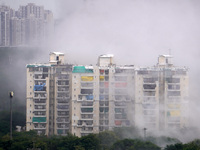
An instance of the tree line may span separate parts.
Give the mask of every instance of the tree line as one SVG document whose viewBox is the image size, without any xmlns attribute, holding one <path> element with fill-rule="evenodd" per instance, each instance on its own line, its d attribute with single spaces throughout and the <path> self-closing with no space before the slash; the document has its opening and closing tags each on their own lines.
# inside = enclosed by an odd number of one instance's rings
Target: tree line
<svg viewBox="0 0 200 150">
<path fill-rule="evenodd" d="M 19 132 L 13 131 L 13 140 L 10 140 L 9 131 L 9 112 L 0 112 L 0 150 L 164 150 L 200 150 L 200 140 L 198 139 L 192 141 L 188 143 L 182 143 L 178 139 L 169 137 L 161 136 L 160 137 L 150 136 L 145 137 L 140 134 L 141 131 L 135 127 L 126 127 L 114 128 L 113 131 L 105 131 L 98 134 L 90 134 L 86 136 L 80 137 L 75 136 L 69 133 L 67 136 L 51 136 L 39 135 L 34 131 L 25 131 Z M 23 113 L 15 112 L 13 119 L 13 126 L 18 125 L 25 126 L 25 117 Z M 15 128 L 12 129 L 15 130 Z"/>
</svg>

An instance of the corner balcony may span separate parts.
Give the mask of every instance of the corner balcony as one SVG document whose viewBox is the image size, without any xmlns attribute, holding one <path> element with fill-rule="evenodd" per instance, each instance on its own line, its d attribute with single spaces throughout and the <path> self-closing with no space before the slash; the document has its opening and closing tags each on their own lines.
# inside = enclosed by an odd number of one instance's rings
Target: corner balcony
<svg viewBox="0 0 200 150">
<path fill-rule="evenodd" d="M 45 126 L 39 125 L 38 126 L 34 126 L 34 130 L 46 130 L 46 126 L 44 125 Z"/>
<path fill-rule="evenodd" d="M 68 130 L 69 129 L 69 125 L 65 125 L 61 124 L 61 125 L 57 123 L 57 129 L 67 129 Z"/>
<path fill-rule="evenodd" d="M 88 134 L 93 133 L 93 130 L 81 130 L 80 133 L 87 133 Z"/>
</svg>

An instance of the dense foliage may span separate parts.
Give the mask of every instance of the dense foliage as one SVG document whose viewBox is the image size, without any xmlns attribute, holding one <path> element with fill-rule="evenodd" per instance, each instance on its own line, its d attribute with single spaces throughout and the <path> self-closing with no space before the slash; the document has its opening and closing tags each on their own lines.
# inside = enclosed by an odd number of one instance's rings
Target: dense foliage
<svg viewBox="0 0 200 150">
<path fill-rule="evenodd" d="M 179 140 L 167 137 L 148 137 L 144 139 L 141 136 L 140 138 L 136 128 L 130 127 L 132 128 L 117 128 L 112 131 L 105 131 L 98 134 L 91 134 L 84 136 L 80 138 L 76 136 L 69 134 L 66 136 L 49 136 L 51 137 L 43 136 L 38 136 L 35 131 L 24 132 L 14 132 L 12 141 L 10 139 L 9 134 L 5 134 L 0 136 L 0 150 L 24 150 L 36 148 L 40 148 L 42 150 L 161 150 L 161 147 L 157 145 L 164 143 L 168 145 L 163 149 L 168 150 L 200 150 L 200 140 L 195 140 L 191 142 L 184 144 L 179 141 Z M 125 133 L 123 132 L 130 130 L 130 133 L 133 133 L 132 137 L 125 138 Z M 174 143 L 170 145 L 169 143 Z M 124 137 L 121 136 L 124 135 Z"/>
<path fill-rule="evenodd" d="M 200 150 L 200 140 L 195 140 L 191 142 L 185 144 L 181 143 L 178 139 L 162 136 L 161 137 L 149 136 L 145 138 L 141 137 L 138 129 L 134 127 L 126 127 L 116 128 L 112 131 L 105 131 L 98 134 L 90 134 L 86 136 L 80 138 L 76 136 L 69 134 L 66 136 L 53 136 L 49 137 L 45 136 L 38 136 L 35 131 L 24 132 L 13 132 L 13 138 L 11 141 L 9 135 L 9 129 L 10 113 L 5 111 L 0 111 L 0 150 L 23 150 L 35 148 L 39 148 L 42 150 L 160 150 L 162 146 L 166 150 Z M 25 126 L 25 114 L 18 112 L 13 112 L 13 131 L 16 125 Z"/>
</svg>

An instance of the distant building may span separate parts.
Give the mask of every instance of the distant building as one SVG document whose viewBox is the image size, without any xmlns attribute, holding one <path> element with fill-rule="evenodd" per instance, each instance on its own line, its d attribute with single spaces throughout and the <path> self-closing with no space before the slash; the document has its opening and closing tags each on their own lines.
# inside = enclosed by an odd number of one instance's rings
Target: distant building
<svg viewBox="0 0 200 150">
<path fill-rule="evenodd" d="M 33 16 L 38 19 L 42 19 L 43 21 L 44 17 L 44 11 L 45 11 L 43 6 L 37 6 L 33 3 L 29 3 L 25 6 L 20 6 L 19 11 L 18 9 L 19 13 L 19 17 L 22 18 L 26 18 L 26 19 L 32 16 Z"/>
<path fill-rule="evenodd" d="M 29 3 L 28 5 L 24 6 L 20 6 L 19 10 L 17 11 L 14 10 L 7 6 L 1 5 L 0 8 L 0 39 L 0 46 L 12 46 L 31 45 L 29 46 L 36 45 L 40 44 L 38 45 L 44 44 L 51 40 L 52 40 L 53 36 L 54 28 L 54 23 L 53 14 L 52 12 L 48 10 L 44 10 L 44 6 L 38 6 L 33 3 Z"/>
<path fill-rule="evenodd" d="M 116 65 L 114 62 L 114 55 L 100 55 L 96 66 L 69 65 L 64 63 L 64 53 L 55 52 L 50 54 L 50 59 L 49 64 L 31 64 L 27 65 L 27 118 L 26 123 L 27 131 L 34 129 L 40 134 L 53 135 L 66 135 L 68 132 L 78 136 L 83 136 L 92 133 L 98 133 L 107 130 L 111 130 L 115 127 L 123 127 L 136 126 L 150 130 L 180 129 L 187 126 L 187 116 L 188 90 L 188 72 L 187 68 L 174 67 L 171 61 L 171 56 L 167 55 L 160 55 L 156 66 L 146 68 L 136 67 L 132 65 Z"/>
</svg>

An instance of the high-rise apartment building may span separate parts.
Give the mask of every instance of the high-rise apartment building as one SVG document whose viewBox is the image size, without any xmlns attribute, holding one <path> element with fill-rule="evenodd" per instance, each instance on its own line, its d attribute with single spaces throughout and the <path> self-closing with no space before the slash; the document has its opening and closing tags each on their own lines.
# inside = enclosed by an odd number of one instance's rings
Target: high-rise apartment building
<svg viewBox="0 0 200 150">
<path fill-rule="evenodd" d="M 72 128 L 71 132 L 77 136 L 81 136 L 86 135 L 90 133 L 97 133 L 101 131 L 110 130 L 114 127 L 129 126 L 134 125 L 134 115 L 131 113 L 135 111 L 133 105 L 134 100 L 134 96 L 132 91 L 134 91 L 134 70 L 133 66 L 116 66 L 113 61 L 113 55 L 101 55 L 98 60 L 98 66 L 74 66 L 72 73 L 72 103 L 71 107 L 72 111 Z"/>
<path fill-rule="evenodd" d="M 99 56 L 97 66 L 85 66 L 64 64 L 64 55 L 61 53 L 50 53 L 50 64 L 41 64 L 27 65 L 27 130 L 35 129 L 40 133 L 51 135 L 56 134 L 65 135 L 69 132 L 78 136 L 83 136 L 92 133 L 98 133 L 107 130 L 111 130 L 115 127 L 122 127 L 137 126 L 143 128 L 147 128 L 150 130 L 162 130 L 174 128 L 181 128 L 187 126 L 187 116 L 188 90 L 188 70 L 184 67 L 175 67 L 171 62 L 171 56 L 167 55 L 160 55 L 156 66 L 152 67 L 142 68 L 131 65 L 115 65 L 113 55 L 103 55 Z"/>
<path fill-rule="evenodd" d="M 33 64 L 27 65 L 27 103 L 26 127 L 27 131 L 32 130 L 36 130 L 40 134 L 44 134 L 49 135 L 58 134 L 65 135 L 69 133 L 70 121 L 69 117 L 70 93 L 71 93 L 70 89 L 71 79 L 70 81 L 71 75 L 72 65 L 64 64 L 64 53 L 50 53 L 50 60 L 48 64 Z"/>
<path fill-rule="evenodd" d="M 29 18 L 30 16 L 34 16 L 36 18 L 40 19 L 44 19 L 44 11 L 45 11 L 43 6 L 38 6 L 33 3 L 29 3 L 25 6 L 20 6 L 19 11 L 18 9 L 19 13 L 18 13 L 20 18 Z"/>
<path fill-rule="evenodd" d="M 135 69 L 135 100 L 135 112 L 136 114 L 135 119 L 136 125 L 145 127 L 151 129 L 161 130 L 186 127 L 188 123 L 187 120 L 188 116 L 187 115 L 188 93 L 188 69 L 185 67 L 177 67 L 173 66 L 172 61 L 172 57 L 169 55 L 160 55 L 158 59 L 158 63 L 155 67 L 139 68 Z"/>
<path fill-rule="evenodd" d="M 15 11 L 9 7 L 4 5 L 1 5 L 0 8 L 0 33 L 1 31 L 0 36 L 0 46 L 10 46 L 11 35 L 9 34 L 11 33 L 10 28 L 10 20 L 13 16 L 14 18 L 15 13 L 14 13 Z"/>
</svg>

